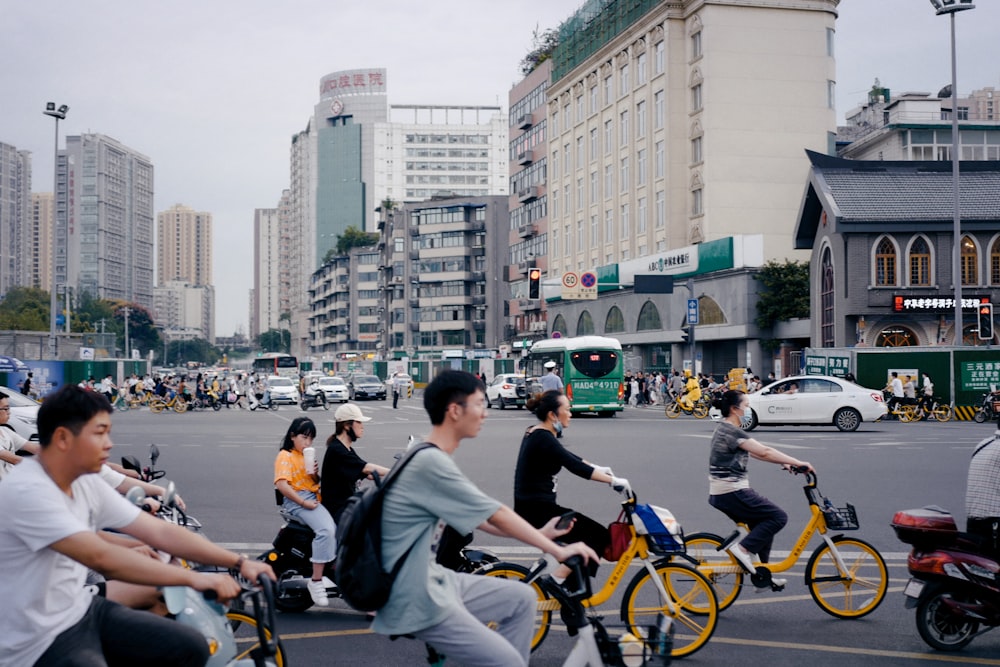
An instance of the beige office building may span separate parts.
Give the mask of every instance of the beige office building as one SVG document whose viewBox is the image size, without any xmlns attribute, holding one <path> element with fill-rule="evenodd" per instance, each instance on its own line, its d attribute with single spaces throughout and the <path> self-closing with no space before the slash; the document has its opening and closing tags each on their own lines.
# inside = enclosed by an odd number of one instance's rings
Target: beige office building
<svg viewBox="0 0 1000 667">
<path fill-rule="evenodd" d="M 548 126 L 549 274 L 592 270 L 685 246 L 747 233 L 763 234 L 766 259 L 806 258 L 793 248 L 792 236 L 808 165 L 805 149 L 829 153 L 835 132 L 835 93 L 834 27 L 838 0 L 689 0 L 670 2 L 588 2 L 561 28 L 560 43 L 553 56 L 553 80 L 548 90 Z"/>
<path fill-rule="evenodd" d="M 212 214 L 198 211 L 178 203 L 171 208 L 157 214 L 157 286 L 163 286 L 170 281 L 183 281 L 196 286 L 212 285 Z"/>
<path fill-rule="evenodd" d="M 54 195 L 50 192 L 31 193 L 31 232 L 32 236 L 31 257 L 31 285 L 39 288 L 47 292 L 51 290 L 52 254 L 52 231 L 54 223 Z"/>
</svg>

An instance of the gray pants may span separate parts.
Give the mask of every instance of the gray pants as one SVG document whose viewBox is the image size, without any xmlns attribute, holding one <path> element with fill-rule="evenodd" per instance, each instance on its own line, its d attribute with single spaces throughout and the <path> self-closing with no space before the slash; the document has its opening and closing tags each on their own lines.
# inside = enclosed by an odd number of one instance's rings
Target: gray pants
<svg viewBox="0 0 1000 667">
<path fill-rule="evenodd" d="M 449 659 L 468 667 L 510 667 L 527 666 L 536 613 L 537 599 L 533 588 L 521 582 L 485 576 L 458 573 L 453 575 L 464 606 L 438 624 L 414 633 L 416 637 L 432 646 Z M 495 631 L 486 626 L 487 622 L 496 624 Z"/>
</svg>

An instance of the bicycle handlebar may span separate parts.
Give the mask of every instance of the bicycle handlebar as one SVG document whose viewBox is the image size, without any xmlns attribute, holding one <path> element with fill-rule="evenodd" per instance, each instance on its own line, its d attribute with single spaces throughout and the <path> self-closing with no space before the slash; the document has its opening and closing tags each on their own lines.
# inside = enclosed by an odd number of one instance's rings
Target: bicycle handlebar
<svg viewBox="0 0 1000 667">
<path fill-rule="evenodd" d="M 806 476 L 807 486 L 814 487 L 817 485 L 818 479 L 816 473 L 803 466 L 798 466 L 786 465 L 785 468 L 786 469 L 793 474 L 802 474 Z"/>
</svg>

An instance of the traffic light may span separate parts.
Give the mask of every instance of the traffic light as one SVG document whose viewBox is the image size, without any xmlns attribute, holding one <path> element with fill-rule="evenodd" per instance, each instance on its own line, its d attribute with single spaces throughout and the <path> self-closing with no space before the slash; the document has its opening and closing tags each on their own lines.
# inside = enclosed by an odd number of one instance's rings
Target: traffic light
<svg viewBox="0 0 1000 667">
<path fill-rule="evenodd" d="M 528 295 L 529 299 L 540 299 L 540 286 L 541 270 L 537 268 L 529 269 L 529 291 Z"/>
<path fill-rule="evenodd" d="M 682 328 L 681 330 L 682 344 L 690 344 L 690 328 Z"/>
<path fill-rule="evenodd" d="M 978 339 L 990 341 L 994 338 L 993 319 L 993 304 L 989 303 L 982 303 L 978 306 L 979 324 L 979 328 Z"/>
</svg>

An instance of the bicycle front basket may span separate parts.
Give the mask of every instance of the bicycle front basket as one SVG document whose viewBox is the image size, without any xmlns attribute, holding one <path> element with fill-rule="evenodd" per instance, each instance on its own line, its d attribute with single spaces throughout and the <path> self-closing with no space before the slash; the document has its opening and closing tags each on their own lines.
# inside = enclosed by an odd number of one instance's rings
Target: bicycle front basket
<svg viewBox="0 0 1000 667">
<path fill-rule="evenodd" d="M 858 530 L 860 527 L 855 507 L 849 503 L 843 508 L 829 507 L 823 510 L 824 517 L 829 530 Z"/>
<path fill-rule="evenodd" d="M 684 553 L 685 549 L 683 531 L 679 523 L 668 509 L 655 506 L 642 504 L 637 504 L 634 509 L 633 521 L 637 534 L 646 536 L 650 549 L 659 554 Z"/>
</svg>

